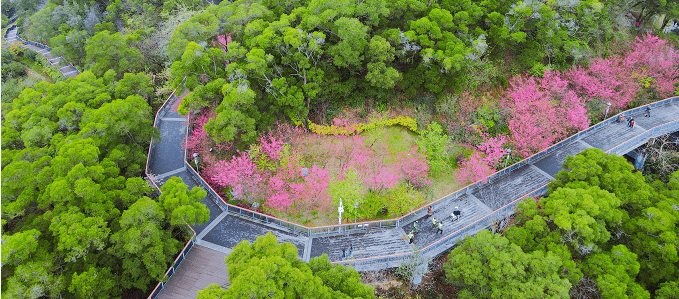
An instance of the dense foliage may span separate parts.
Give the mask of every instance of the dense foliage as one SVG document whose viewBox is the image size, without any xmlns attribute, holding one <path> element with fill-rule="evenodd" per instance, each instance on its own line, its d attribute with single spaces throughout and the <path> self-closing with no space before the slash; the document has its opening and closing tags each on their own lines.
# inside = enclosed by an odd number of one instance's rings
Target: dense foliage
<svg viewBox="0 0 679 299">
<path fill-rule="evenodd" d="M 52 46 L 54 56 L 62 55 L 85 73 L 66 82 L 38 83 L 66 80 L 42 56 L 14 45 L 2 50 L 2 295 L 11 298 L 64 297 L 116 297 L 147 290 L 161 278 L 187 236 L 184 223 L 200 223 L 209 220 L 202 189 L 189 190 L 178 178 L 169 179 L 157 199 L 141 176 L 148 141 L 159 134 L 152 126 L 152 104 L 184 81 L 189 92 L 179 107 L 180 113 L 198 115 L 187 148 L 201 153 L 201 170 L 220 191 L 244 203 L 262 203 L 273 210 L 304 211 L 303 222 L 320 212 L 332 216 L 341 196 L 347 209 L 344 217 L 392 217 L 432 199 L 434 177 L 452 181 L 453 170 L 461 183 L 481 180 L 506 163 L 534 153 L 602 118 L 606 101 L 612 103 L 611 113 L 677 93 L 679 54 L 667 40 L 645 33 L 625 41 L 630 20 L 620 20 L 627 11 L 648 30 L 658 16 L 658 34 L 679 15 L 677 1 L 557 1 L 379 0 L 354 1 L 294 0 L 242 0 L 212 5 L 203 0 L 131 1 L 50 1 L 22 0 L 2 2 L 3 30 L 16 17 L 22 37 Z M 536 297 L 589 296 L 616 297 L 677 297 L 677 174 L 670 175 L 676 157 L 653 156 L 650 163 L 663 169 L 662 179 L 670 183 L 648 182 L 619 160 L 590 151 L 567 162 L 568 172 L 560 173 L 547 198 L 522 204 L 516 224 L 504 237 L 482 234 L 454 251 L 449 278 L 466 289 L 460 296 L 490 297 L 517 292 Z M 269 235 L 256 246 L 238 245 L 239 260 L 227 261 L 233 285 L 228 291 L 210 288 L 201 297 L 270 293 L 316 297 L 371 297 L 373 293 L 359 283 L 353 270 L 333 266 L 323 259 L 314 259 L 309 265 L 299 262 L 290 244 L 278 246 Z M 356 121 L 334 118 L 344 106 L 383 111 L 402 105 L 416 107 L 416 113 Z M 305 136 L 307 144 L 296 148 L 291 135 L 262 135 L 279 119 L 295 134 L 308 129 L 323 136 Z M 397 123 L 420 135 L 411 134 L 373 137 Z M 299 275 L 266 281 L 260 278 L 282 273 Z M 269 272 L 280 263 L 287 272 Z M 495 95 L 480 95 L 479 89 L 496 91 Z M 304 293 L 309 286 L 319 293 Z"/>
<path fill-rule="evenodd" d="M 514 297 L 521 294 L 531 298 L 544 298 L 546 294 L 562 298 L 566 293 L 575 298 L 649 298 L 653 294 L 658 298 L 675 298 L 679 293 L 676 286 L 679 273 L 678 237 L 679 233 L 679 172 L 675 172 L 668 183 L 647 180 L 640 172 L 633 172 L 633 168 L 624 158 L 606 154 L 599 149 L 588 149 L 578 155 L 567 158 L 563 169 L 550 184 L 548 195 L 538 200 L 528 199 L 519 204 L 515 222 L 502 236 L 482 233 L 465 240 L 464 244 L 451 252 L 446 271 L 448 279 L 464 288 L 463 297 L 496 298 L 507 295 Z"/>
<path fill-rule="evenodd" d="M 167 268 L 183 245 L 175 236 L 185 221 L 192 224 L 206 222 L 209 211 L 200 203 L 206 192 L 193 189 L 190 193 L 180 179 L 174 178 L 162 187 L 163 193 L 157 201 L 147 198 L 153 193 L 148 184 L 141 176 L 146 159 L 146 149 L 152 137 L 160 137 L 152 125 L 151 106 L 130 88 L 129 80 L 140 80 L 148 84 L 149 76 L 129 74 L 119 81 L 115 81 L 116 73 L 110 69 L 101 78 L 88 71 L 70 80 L 53 84 L 42 82 L 24 90 L 10 103 L 2 122 L 2 296 L 9 298 L 63 297 L 68 298 L 116 297 L 134 288 L 146 291 L 163 276 Z"/>
<path fill-rule="evenodd" d="M 327 255 L 313 258 L 307 263 L 298 258 L 298 249 L 290 243 L 278 243 L 275 236 L 270 232 L 264 236 L 260 236 L 252 245 L 247 241 L 240 242 L 226 258 L 226 262 L 231 285 L 226 291 L 214 283 L 198 293 L 198 298 L 202 299 L 223 298 L 351 298 L 375 298 L 372 287 L 362 284 L 358 272 L 352 268 L 341 265 L 333 265 L 327 259 Z"/>
<path fill-rule="evenodd" d="M 302 122 L 308 127 L 309 112 L 315 107 L 324 103 L 360 102 L 367 98 L 386 100 L 397 91 L 439 93 L 473 79 L 468 76 L 470 66 L 491 59 L 499 59 L 508 52 L 518 56 L 524 68 L 539 66 L 544 58 L 551 61 L 552 67 L 560 68 L 588 53 L 588 42 L 608 38 L 604 27 L 609 23 L 603 5 L 597 1 L 543 3 L 536 1 L 514 4 L 510 1 L 471 2 L 467 1 L 444 1 L 437 3 L 416 0 L 404 1 L 374 0 L 357 4 L 350 1 L 332 1 L 238 1 L 210 7 L 177 28 L 170 43 L 168 54 L 174 61 L 170 72 L 176 87 L 186 75 L 186 87 L 201 93 L 201 97 L 187 97 L 181 107 L 197 110 L 212 104 L 217 106 L 217 118 L 205 124 L 207 132 L 220 142 L 241 140 L 247 143 L 254 141 L 252 131 L 265 128 L 278 118 L 283 117 Z M 226 33 L 231 42 L 213 42 Z"/>
</svg>

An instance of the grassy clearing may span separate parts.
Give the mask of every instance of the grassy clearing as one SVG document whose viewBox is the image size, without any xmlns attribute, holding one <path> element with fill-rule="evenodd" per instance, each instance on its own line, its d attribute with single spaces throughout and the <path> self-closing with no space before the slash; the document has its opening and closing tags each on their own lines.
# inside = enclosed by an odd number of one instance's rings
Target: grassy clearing
<svg viewBox="0 0 679 299">
<path fill-rule="evenodd" d="M 357 136 L 346 137 L 342 136 L 324 136 L 313 134 L 304 135 L 290 142 L 291 152 L 301 153 L 305 167 L 310 167 L 314 164 L 324 166 L 331 174 L 333 183 L 342 180 L 353 158 L 352 153 L 369 149 L 386 165 L 396 165 L 405 154 L 417 150 L 418 135 L 404 128 L 397 126 L 390 126 L 367 131 Z M 372 204 L 381 205 L 385 199 L 388 202 L 397 202 L 401 212 L 392 211 L 393 204 L 388 215 L 373 215 L 369 217 L 357 216 L 357 221 L 395 218 L 440 198 L 458 189 L 463 186 L 454 177 L 455 168 L 441 173 L 431 174 L 432 186 L 418 189 L 407 187 L 403 181 L 390 190 L 374 191 L 368 191 L 367 183 L 363 182 L 364 192 L 364 206 Z M 337 224 L 337 203 L 335 199 L 331 205 L 319 207 L 313 211 L 306 210 L 298 211 L 277 211 L 272 209 L 268 211 L 278 217 L 312 226 L 321 226 Z M 353 214 L 353 207 L 345 202 L 345 211 Z M 348 215 L 347 221 L 351 222 L 355 219 Z"/>
</svg>

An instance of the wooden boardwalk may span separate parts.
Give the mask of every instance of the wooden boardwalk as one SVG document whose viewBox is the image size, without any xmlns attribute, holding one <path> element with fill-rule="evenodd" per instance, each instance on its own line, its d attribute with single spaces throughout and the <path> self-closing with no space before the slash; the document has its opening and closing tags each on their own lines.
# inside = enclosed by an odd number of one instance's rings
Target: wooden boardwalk
<svg viewBox="0 0 679 299">
<path fill-rule="evenodd" d="M 229 286 L 227 267 L 225 263 L 226 254 L 199 245 L 195 245 L 177 270 L 168 282 L 163 290 L 157 298 L 178 299 L 197 298 L 197 291 L 204 289 L 211 284 L 219 284 L 223 289 Z"/>
</svg>

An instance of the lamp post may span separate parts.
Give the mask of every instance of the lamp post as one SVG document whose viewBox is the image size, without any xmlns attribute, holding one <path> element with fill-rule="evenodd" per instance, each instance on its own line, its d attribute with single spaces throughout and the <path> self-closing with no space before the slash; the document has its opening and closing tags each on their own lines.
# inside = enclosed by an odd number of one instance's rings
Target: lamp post
<svg viewBox="0 0 679 299">
<path fill-rule="evenodd" d="M 506 168 L 508 163 L 508 161 L 510 157 L 511 153 L 511 149 L 507 149 L 507 153 L 508 153 L 505 164 L 504 168 Z"/>
<path fill-rule="evenodd" d="M 196 171 L 198 171 L 198 153 L 193 153 L 193 156 L 196 167 Z"/>
<path fill-rule="evenodd" d="M 343 202 L 342 204 L 342 200 L 340 197 L 340 201 L 338 209 L 339 217 L 338 224 L 341 225 L 342 214 L 344 211 Z"/>
<path fill-rule="evenodd" d="M 609 109 L 611 105 L 611 104 L 612 103 L 608 102 L 605 104 L 607 105 L 604 119 L 604 121 L 607 117 L 608 111 L 609 113 Z"/>
<path fill-rule="evenodd" d="M 359 204 L 358 201 L 355 201 L 354 206 L 355 210 L 354 215 L 355 213 L 355 221 L 354 221 L 356 224 L 357 220 L 357 209 Z"/>
</svg>

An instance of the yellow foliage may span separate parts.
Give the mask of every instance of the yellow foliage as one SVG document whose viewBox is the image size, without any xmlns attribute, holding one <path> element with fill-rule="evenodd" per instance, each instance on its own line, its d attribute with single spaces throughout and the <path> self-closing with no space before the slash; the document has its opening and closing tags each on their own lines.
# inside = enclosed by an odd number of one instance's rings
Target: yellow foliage
<svg viewBox="0 0 679 299">
<path fill-rule="evenodd" d="M 390 119 L 381 119 L 373 121 L 367 124 L 359 123 L 346 126 L 339 126 L 331 125 L 327 126 L 310 123 L 310 130 L 315 133 L 322 135 L 332 135 L 337 136 L 339 135 L 348 136 L 361 133 L 361 132 L 389 126 L 399 125 L 413 132 L 418 133 L 417 128 L 417 122 L 414 118 L 402 116 Z"/>
</svg>

